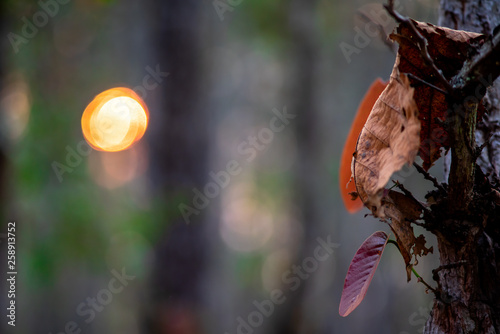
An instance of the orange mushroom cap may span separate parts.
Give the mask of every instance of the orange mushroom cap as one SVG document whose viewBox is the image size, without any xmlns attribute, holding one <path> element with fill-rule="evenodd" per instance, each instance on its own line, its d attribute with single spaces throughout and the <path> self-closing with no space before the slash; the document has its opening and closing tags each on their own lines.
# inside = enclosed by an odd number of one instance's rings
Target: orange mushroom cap
<svg viewBox="0 0 500 334">
<path fill-rule="evenodd" d="M 348 193 L 356 192 L 355 182 L 350 182 L 351 178 L 351 165 L 353 153 L 355 152 L 358 138 L 365 123 L 376 101 L 389 82 L 384 82 L 378 77 L 371 85 L 362 100 L 359 106 L 345 143 L 341 158 L 339 174 L 339 180 L 341 196 L 344 204 L 349 213 L 354 213 L 360 210 L 364 206 L 361 200 L 358 196 L 353 200 L 351 195 Z"/>
</svg>

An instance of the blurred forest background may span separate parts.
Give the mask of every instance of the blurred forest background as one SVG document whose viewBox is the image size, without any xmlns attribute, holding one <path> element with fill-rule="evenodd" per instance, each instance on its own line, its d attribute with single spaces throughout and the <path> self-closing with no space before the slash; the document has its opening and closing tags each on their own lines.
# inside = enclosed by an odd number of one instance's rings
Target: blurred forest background
<svg viewBox="0 0 500 334">
<path fill-rule="evenodd" d="M 376 230 L 389 230 L 387 226 L 362 212 L 350 216 L 344 208 L 339 194 L 338 169 L 342 147 L 360 99 L 375 78 L 389 79 L 395 55 L 378 36 L 358 37 L 370 28 L 367 19 L 378 18 L 388 33 L 393 28 L 380 3 L 364 1 L 310 0 L 166 0 L 162 1 L 102 0 L 1 0 L 0 106 L 1 264 L 0 332 L 21 333 L 216 333 L 420 333 L 433 299 L 415 279 L 407 284 L 403 260 L 394 247 L 388 247 L 363 304 L 346 319 L 338 316 L 338 305 L 349 262 L 362 241 Z M 87 104 L 101 91 L 118 86 L 140 89 L 150 111 L 150 124 L 145 137 L 130 149 L 117 153 L 90 151 L 83 143 L 80 119 Z M 17 251 L 16 328 L 6 325 L 6 226 L 9 221 L 17 222 Z M 194 188 L 201 191 L 234 160 L 240 168 L 197 212 L 190 212 L 188 225 L 178 206 L 193 206 Z M 396 8 L 414 19 L 436 23 L 438 2 L 429 0 L 404 0 Z M 333 253 L 303 278 L 288 271 L 312 257 L 320 238 L 338 244 Z M 396 176 L 421 198 L 429 185 L 409 167 Z M 257 304 L 270 299 L 275 289 L 283 290 L 284 302 L 275 306 L 270 315 L 256 316 Z M 435 255 L 423 259 L 416 269 L 429 282 L 437 260 Z M 123 271 L 131 277 L 119 292 L 108 284 Z M 268 131 L 277 114 L 292 114 L 278 131 Z M 346 58 L 342 42 L 357 48 Z M 294 289 L 283 277 L 296 277 Z M 53 166 L 67 166 L 59 177 Z M 440 165 L 430 171 L 441 179 Z M 13 43 L 11 33 L 23 37 Z M 26 27 L 36 22 L 36 33 Z"/>
</svg>

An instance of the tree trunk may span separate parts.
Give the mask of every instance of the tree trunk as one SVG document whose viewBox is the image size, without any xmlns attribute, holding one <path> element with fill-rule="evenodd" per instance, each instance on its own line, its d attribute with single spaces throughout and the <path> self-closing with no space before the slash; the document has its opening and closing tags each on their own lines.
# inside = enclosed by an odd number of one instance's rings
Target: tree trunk
<svg viewBox="0 0 500 334">
<path fill-rule="evenodd" d="M 294 196 L 293 201 L 304 232 L 304 237 L 302 244 L 295 246 L 300 249 L 293 263 L 300 263 L 307 254 L 316 246 L 320 219 L 318 206 L 319 200 L 318 182 L 320 182 L 317 169 L 319 157 L 317 149 L 318 137 L 317 127 L 318 117 L 318 109 L 315 103 L 314 93 L 316 89 L 316 79 L 319 49 L 318 35 L 314 24 L 314 15 L 317 4 L 317 0 L 292 0 L 289 4 L 289 31 L 294 45 L 292 62 L 294 79 L 292 89 L 294 96 L 292 104 L 289 108 L 291 114 L 296 115 L 293 125 L 298 144 L 297 151 L 298 155 L 296 167 L 294 171 Z M 277 313 L 277 318 L 275 326 L 275 333 L 282 334 L 291 334 L 314 331 L 313 326 L 304 307 L 305 294 L 312 279 L 302 281 L 300 287 L 289 296 L 286 302 Z"/>
<path fill-rule="evenodd" d="M 477 165 L 472 198 L 467 208 L 457 208 L 455 203 L 448 203 L 442 207 L 432 208 L 436 214 L 433 232 L 437 237 L 440 260 L 440 267 L 432 272 L 438 284 L 438 294 L 423 333 L 500 333 L 500 228 L 499 224 L 500 210 L 486 194 L 482 194 L 482 185 L 490 181 L 498 190 L 498 179 L 500 168 L 500 86 L 499 81 L 490 89 L 483 100 L 488 111 L 483 120 L 478 122 L 475 139 L 478 146 L 488 141 L 477 161 Z M 496 0 L 477 1 L 463 0 L 441 0 L 438 25 L 457 29 L 490 34 L 500 21 L 500 3 Z M 455 158 L 450 164 L 460 167 L 460 161 Z"/>
<path fill-rule="evenodd" d="M 0 145 L 0 216 L 2 220 L 0 224 L 0 264 L 1 268 L 7 268 L 7 229 L 8 218 L 6 215 L 6 199 L 7 181 L 5 173 L 7 164 L 7 158 L 5 153 L 4 140 Z M 3 44 L 0 42 L 0 94 L 3 90 L 4 78 L 5 55 L 7 54 L 7 44 L 4 40 Z M 7 30 L 6 27 L 5 14 L 6 10 L 5 1 L 0 1 L 0 35 L 4 36 Z M 7 278 L 6 269 L 0 276 L 2 291 L 7 291 L 7 284 L 5 284 Z M 0 298 L 0 305 L 2 308 L 6 308 L 8 304 L 7 293 L 4 293 Z M 0 325 L 0 332 L 6 332 L 9 325 L 7 325 L 7 321 L 3 321 Z M 0 139 L 4 135 L 0 134 Z"/>
<path fill-rule="evenodd" d="M 202 283 L 204 279 L 207 254 L 205 231 L 207 225 L 205 212 L 189 215 L 189 221 L 184 218 L 179 209 L 179 204 L 192 205 L 193 188 L 203 189 L 208 177 L 208 156 L 209 136 L 207 116 L 203 106 L 203 93 L 200 86 L 201 78 L 201 44 L 199 23 L 201 2 L 194 0 L 167 0 L 155 2 L 153 7 L 155 23 L 154 40 L 156 46 L 157 60 L 160 70 L 170 74 L 152 95 L 157 102 L 156 108 L 151 109 L 152 117 L 155 121 L 151 123 L 151 178 L 158 196 L 162 199 L 165 209 L 158 219 L 158 223 L 166 227 L 162 237 L 156 248 L 151 281 L 149 306 L 146 312 L 146 328 L 144 332 L 161 334 L 172 333 L 201 333 Z"/>
</svg>

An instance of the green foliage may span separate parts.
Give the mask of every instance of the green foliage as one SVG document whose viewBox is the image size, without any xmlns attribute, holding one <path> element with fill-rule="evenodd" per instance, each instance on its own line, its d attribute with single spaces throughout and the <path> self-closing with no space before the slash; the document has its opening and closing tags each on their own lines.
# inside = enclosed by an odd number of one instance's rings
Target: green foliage
<svg viewBox="0 0 500 334">
<path fill-rule="evenodd" d="M 259 253 L 249 253 L 247 254 L 242 254 L 238 256 L 235 268 L 236 274 L 236 281 L 240 284 L 242 288 L 257 288 L 253 284 L 261 281 L 261 269 L 263 262 L 263 255 Z"/>
<path fill-rule="evenodd" d="M 236 7 L 232 15 L 234 16 L 232 24 L 237 24 L 238 28 L 237 35 L 241 38 L 242 36 L 254 39 L 265 41 L 269 47 L 278 47 L 283 45 L 289 37 L 288 25 L 288 12 L 289 0 L 283 0 L 269 1 L 263 0 L 254 0 L 250 1 L 243 1 L 241 5 Z"/>
</svg>

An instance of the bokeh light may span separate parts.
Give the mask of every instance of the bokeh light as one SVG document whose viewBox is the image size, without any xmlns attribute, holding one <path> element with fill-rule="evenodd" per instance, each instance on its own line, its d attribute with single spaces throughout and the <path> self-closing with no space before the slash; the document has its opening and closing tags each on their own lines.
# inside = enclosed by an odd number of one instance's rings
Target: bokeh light
<svg viewBox="0 0 500 334">
<path fill-rule="evenodd" d="M 110 190 L 118 188 L 130 183 L 145 173 L 148 167 L 149 158 L 147 149 L 143 142 L 141 142 L 126 150 L 118 152 L 96 152 L 88 157 L 88 166 L 91 177 L 95 183 L 102 187 Z"/>
<path fill-rule="evenodd" d="M 222 200 L 222 209 L 220 225 L 220 235 L 227 246 L 233 250 L 245 253 L 257 251 L 261 250 L 270 240 L 274 233 L 275 221 L 270 213 L 262 204 L 255 200 L 255 190 L 251 184 L 246 182 L 241 182 L 230 187 L 223 195 Z"/>
<path fill-rule="evenodd" d="M 108 89 L 96 96 L 92 102 L 88 105 L 83 114 L 81 123 L 84 136 L 89 145 L 97 150 L 112 152 L 120 151 L 128 148 L 133 144 L 142 138 L 148 125 L 149 113 L 146 105 L 138 95 L 133 90 L 123 87 Z"/>
<path fill-rule="evenodd" d="M 14 73 L 6 78 L 3 90 L 0 93 L 0 133 L 5 134 L 10 140 L 16 140 L 20 138 L 27 126 L 30 116 L 31 103 L 30 100 L 30 91 L 23 75 L 19 73 Z"/>
</svg>

